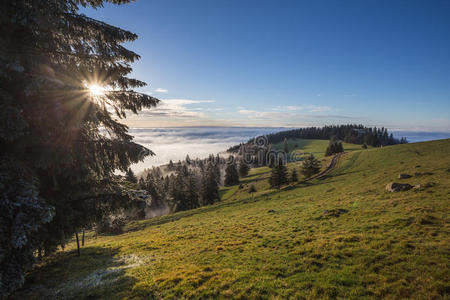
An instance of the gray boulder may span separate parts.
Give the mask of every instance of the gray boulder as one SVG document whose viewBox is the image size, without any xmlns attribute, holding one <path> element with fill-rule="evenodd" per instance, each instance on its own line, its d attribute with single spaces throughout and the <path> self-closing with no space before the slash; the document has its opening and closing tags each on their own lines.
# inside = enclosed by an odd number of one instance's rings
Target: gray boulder
<svg viewBox="0 0 450 300">
<path fill-rule="evenodd" d="M 400 183 L 392 182 L 386 185 L 386 190 L 392 192 L 406 191 L 411 189 L 412 188 L 414 187 L 409 184 L 405 183 L 406 184 Z"/>
</svg>

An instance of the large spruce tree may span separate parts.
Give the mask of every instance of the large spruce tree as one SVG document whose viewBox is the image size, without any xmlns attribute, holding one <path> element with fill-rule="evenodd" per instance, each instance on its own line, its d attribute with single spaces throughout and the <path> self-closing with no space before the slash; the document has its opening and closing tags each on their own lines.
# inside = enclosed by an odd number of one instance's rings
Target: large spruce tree
<svg viewBox="0 0 450 300">
<path fill-rule="evenodd" d="M 153 152 L 133 142 L 125 126 L 117 120 L 126 117 L 127 112 L 138 113 L 141 109 L 154 107 L 159 100 L 147 95 L 135 92 L 134 88 L 143 87 L 145 83 L 126 76 L 132 71 L 130 64 L 139 58 L 137 54 L 123 47 L 122 43 L 135 40 L 137 36 L 130 32 L 90 18 L 79 13 L 79 6 L 101 7 L 104 0 L 22 0 L 2 2 L 0 13 L 1 22 L 0 37 L 0 184 L 2 191 L 0 202 L 1 209 L 0 230 L 1 241 L 0 252 L 1 285 L 0 297 L 5 296 L 23 283 L 24 272 L 32 263 L 34 250 L 43 249 L 46 254 L 52 251 L 75 233 L 131 199 L 132 194 L 123 190 L 121 179 L 113 174 L 118 170 L 126 173 L 131 164 L 139 161 Z M 94 84 L 105 88 L 105 93 L 92 93 L 88 87 Z M 129 0 L 111 0 L 106 2 L 122 4 Z"/>
<path fill-rule="evenodd" d="M 250 169 L 250 168 L 246 162 L 245 163 L 244 159 L 241 159 L 239 163 L 239 176 L 242 178 L 247 176 Z"/>
<path fill-rule="evenodd" d="M 290 181 L 293 183 L 298 182 L 298 177 L 297 172 L 295 166 L 292 170 L 292 171 L 290 175 Z"/>
<path fill-rule="evenodd" d="M 304 175 L 306 178 L 311 176 L 320 172 L 321 166 L 319 161 L 315 158 L 313 154 L 312 154 L 306 158 L 303 162 L 302 166 L 300 170 L 300 173 Z"/>
<path fill-rule="evenodd" d="M 239 175 L 236 164 L 233 160 L 233 162 L 228 164 L 225 170 L 225 176 L 224 185 L 226 186 L 230 186 L 234 185 L 239 184 Z"/>
<path fill-rule="evenodd" d="M 283 150 L 287 156 L 288 152 L 289 154 L 289 148 L 287 139 L 285 138 L 283 141 Z"/>
<path fill-rule="evenodd" d="M 288 183 L 288 172 L 285 164 L 282 158 L 279 158 L 277 164 L 273 167 L 271 171 L 271 175 L 269 179 L 269 183 L 271 187 L 275 187 L 279 188 L 284 184 Z"/>
<path fill-rule="evenodd" d="M 219 184 L 218 179 L 216 173 L 216 166 L 211 162 L 209 162 L 205 170 L 202 175 L 202 183 L 200 191 L 200 197 L 203 205 L 213 204 L 215 202 L 219 200 Z"/>
</svg>

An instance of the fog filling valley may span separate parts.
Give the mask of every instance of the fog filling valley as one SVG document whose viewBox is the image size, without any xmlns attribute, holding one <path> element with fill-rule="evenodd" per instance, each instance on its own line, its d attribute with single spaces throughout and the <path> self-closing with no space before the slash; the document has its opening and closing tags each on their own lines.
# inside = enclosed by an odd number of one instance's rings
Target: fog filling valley
<svg viewBox="0 0 450 300">
<path fill-rule="evenodd" d="M 176 127 L 174 128 L 130 128 L 129 133 L 135 137 L 134 141 L 144 146 L 153 151 L 156 155 L 151 157 L 147 157 L 144 162 L 139 163 L 132 166 L 133 171 L 138 174 L 147 168 L 168 163 L 171 159 L 174 163 L 180 160 L 184 160 L 188 154 L 191 159 L 200 158 L 205 158 L 210 154 L 222 153 L 232 146 L 246 141 L 251 138 L 261 135 L 267 134 L 289 129 L 290 128 L 268 127 Z M 400 137 L 405 136 L 409 142 L 417 142 L 438 139 L 450 138 L 450 133 L 432 132 L 393 131 L 394 137 Z"/>
</svg>

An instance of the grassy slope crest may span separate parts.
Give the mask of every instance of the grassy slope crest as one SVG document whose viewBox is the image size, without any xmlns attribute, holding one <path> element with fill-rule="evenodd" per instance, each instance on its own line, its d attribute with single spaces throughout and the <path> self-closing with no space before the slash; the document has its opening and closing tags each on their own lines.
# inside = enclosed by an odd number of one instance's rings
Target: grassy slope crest
<svg viewBox="0 0 450 300">
<path fill-rule="evenodd" d="M 56 296 L 72 298 L 95 297 L 112 299 L 133 298 L 229 298 L 340 298 L 448 298 L 450 293 L 449 280 L 450 241 L 449 237 L 450 161 L 450 140 L 435 141 L 361 150 L 356 146 L 346 145 L 347 152 L 339 161 L 337 168 L 324 178 L 301 184 L 290 185 L 280 190 L 270 189 L 267 180 L 269 168 L 252 169 L 248 177 L 242 180 L 244 188 L 230 187 L 222 190 L 222 203 L 130 224 L 127 233 L 117 236 L 90 237 L 80 257 L 76 257 L 73 248 L 50 257 L 33 271 L 26 288 L 19 295 L 33 298 Z M 429 187 L 396 193 L 386 192 L 385 185 L 392 181 L 423 185 L 430 182 Z M 304 151 L 323 153 L 326 144 L 321 141 L 296 141 Z M 397 179 L 400 172 L 414 175 L 408 179 Z M 252 195 L 248 193 L 249 184 L 255 184 L 257 192 Z M 294 162 L 289 168 L 298 167 Z"/>
</svg>

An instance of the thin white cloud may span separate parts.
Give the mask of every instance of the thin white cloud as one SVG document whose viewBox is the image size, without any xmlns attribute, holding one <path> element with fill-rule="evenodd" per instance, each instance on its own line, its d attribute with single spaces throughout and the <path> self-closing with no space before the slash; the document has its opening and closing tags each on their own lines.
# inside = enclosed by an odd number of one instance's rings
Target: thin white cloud
<svg viewBox="0 0 450 300">
<path fill-rule="evenodd" d="M 211 112 L 220 111 L 224 111 L 224 108 L 206 108 L 200 107 L 198 108 L 192 108 L 192 110 L 199 111 Z"/>
<path fill-rule="evenodd" d="M 277 111 L 297 111 L 316 112 L 321 112 L 332 111 L 333 109 L 332 107 L 326 106 L 307 105 L 305 106 L 278 106 L 272 109 L 272 110 Z"/>
<path fill-rule="evenodd" d="M 309 108 L 311 112 L 320 112 L 331 111 L 332 109 L 331 107 L 325 106 L 310 106 Z"/>
<path fill-rule="evenodd" d="M 303 110 L 306 108 L 303 106 L 279 106 L 275 107 L 271 110 L 278 111 L 292 111 Z"/>
<path fill-rule="evenodd" d="M 284 122 L 291 120 L 310 119 L 353 119 L 353 117 L 346 116 L 342 115 L 329 115 L 309 114 L 301 113 L 290 111 L 263 111 L 249 110 L 245 109 L 243 110 L 238 110 L 239 114 L 247 116 L 247 118 L 253 119 L 270 120 L 274 120 Z M 320 107 L 318 107 L 311 110 L 311 112 L 316 112 L 327 111 Z"/>
<path fill-rule="evenodd" d="M 154 92 L 159 93 L 168 93 L 168 90 L 166 89 L 160 88 L 158 88 L 154 90 Z"/>
<path fill-rule="evenodd" d="M 157 107 L 151 109 L 147 109 L 143 110 L 140 114 L 147 116 L 159 117 L 178 118 L 202 118 L 206 117 L 204 113 L 200 109 L 196 108 L 191 108 L 187 107 L 188 105 L 204 103 L 212 103 L 216 101 L 210 100 L 203 100 L 181 99 L 163 99 Z"/>
<path fill-rule="evenodd" d="M 286 115 L 290 115 L 290 113 L 285 112 L 265 111 L 260 111 L 244 109 L 240 109 L 242 110 L 238 110 L 239 114 L 245 115 L 249 118 L 258 119 L 274 119 L 284 117 L 282 116 L 286 117 Z"/>
</svg>

